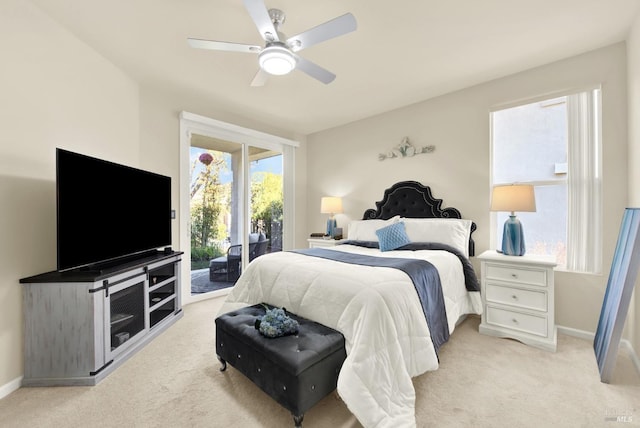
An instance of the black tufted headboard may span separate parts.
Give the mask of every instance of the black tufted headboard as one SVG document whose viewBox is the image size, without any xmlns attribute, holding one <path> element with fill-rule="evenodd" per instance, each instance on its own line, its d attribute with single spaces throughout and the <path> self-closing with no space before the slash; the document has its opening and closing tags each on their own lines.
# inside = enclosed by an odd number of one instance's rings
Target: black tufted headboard
<svg viewBox="0 0 640 428">
<path fill-rule="evenodd" d="M 442 199 L 437 199 L 432 196 L 430 188 L 415 181 L 405 181 L 397 183 L 385 190 L 383 199 L 375 203 L 378 209 L 370 209 L 366 210 L 363 216 L 363 220 L 376 219 L 388 219 L 397 215 L 408 218 L 462 218 L 460 211 L 455 208 L 450 207 L 442 209 Z M 470 236 L 469 247 L 469 256 L 474 256 L 475 243 Z M 471 233 L 477 229 L 476 224 L 472 222 Z"/>
</svg>

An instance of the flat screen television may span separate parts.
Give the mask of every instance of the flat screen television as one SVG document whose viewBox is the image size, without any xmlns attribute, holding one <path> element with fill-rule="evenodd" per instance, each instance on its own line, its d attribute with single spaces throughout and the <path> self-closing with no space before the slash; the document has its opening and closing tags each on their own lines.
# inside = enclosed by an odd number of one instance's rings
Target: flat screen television
<svg viewBox="0 0 640 428">
<path fill-rule="evenodd" d="M 165 176 L 57 148 L 56 154 L 57 234 L 57 270 L 62 271 L 83 267 L 98 268 L 104 263 L 154 250 L 171 244 L 171 178 Z"/>
</svg>

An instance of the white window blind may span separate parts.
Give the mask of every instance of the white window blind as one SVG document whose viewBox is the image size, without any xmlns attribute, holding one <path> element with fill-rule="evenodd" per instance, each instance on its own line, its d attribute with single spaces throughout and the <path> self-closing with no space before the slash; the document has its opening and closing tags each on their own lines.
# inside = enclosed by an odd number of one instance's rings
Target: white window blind
<svg viewBox="0 0 640 428">
<path fill-rule="evenodd" d="M 568 189 L 567 270 L 582 272 L 600 273 L 602 269 L 602 208 L 601 147 L 599 133 L 599 91 L 589 91 L 567 96 L 568 142 Z"/>
</svg>

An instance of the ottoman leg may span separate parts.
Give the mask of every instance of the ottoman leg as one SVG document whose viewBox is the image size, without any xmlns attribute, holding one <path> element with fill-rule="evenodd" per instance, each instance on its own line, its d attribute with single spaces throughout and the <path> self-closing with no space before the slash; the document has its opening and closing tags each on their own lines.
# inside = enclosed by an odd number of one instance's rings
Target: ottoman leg
<svg viewBox="0 0 640 428">
<path fill-rule="evenodd" d="M 301 428 L 304 416 L 304 414 L 300 415 L 293 415 L 294 422 L 295 426 L 295 428 Z"/>
<path fill-rule="evenodd" d="M 219 356 L 217 356 L 217 358 L 220 362 L 222 366 L 221 365 L 220 371 L 225 371 L 227 367 L 227 363 L 224 359 Z"/>
</svg>

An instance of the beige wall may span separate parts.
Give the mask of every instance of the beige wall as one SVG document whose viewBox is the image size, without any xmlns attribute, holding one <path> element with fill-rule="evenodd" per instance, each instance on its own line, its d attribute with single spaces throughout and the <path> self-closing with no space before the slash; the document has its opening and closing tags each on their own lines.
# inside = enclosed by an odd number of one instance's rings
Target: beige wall
<svg viewBox="0 0 640 428">
<path fill-rule="evenodd" d="M 309 232 L 322 229 L 325 219 L 319 212 L 320 197 L 324 195 L 344 196 L 345 214 L 338 217 L 339 226 L 344 226 L 349 219 L 361 218 L 363 210 L 374 207 L 374 201 L 380 200 L 383 190 L 399 180 L 416 180 L 431 186 L 435 197 L 444 199 L 447 205 L 459 208 L 465 217 L 475 220 L 479 228 L 474 235 L 477 254 L 489 248 L 490 213 L 489 208 L 489 111 L 494 106 L 557 91 L 602 83 L 603 104 L 604 230 L 605 241 L 603 250 L 605 275 L 582 275 L 558 272 L 556 276 L 556 321 L 560 325 L 593 332 L 596 328 L 620 221 L 627 197 L 627 116 L 625 43 L 612 46 L 389 112 L 334 129 L 310 135 L 308 139 L 308 180 Z M 386 152 L 399 143 L 407 135 L 415 146 L 436 145 L 435 152 L 409 158 L 378 161 L 378 154 Z"/>
<path fill-rule="evenodd" d="M 23 375 L 22 289 L 18 279 L 56 269 L 55 148 L 59 147 L 136 166 L 139 157 L 138 142 L 138 88 L 135 82 L 51 20 L 31 3 L 20 0 L 6 0 L 0 3 L 0 51 L 3 55 L 0 71 L 0 199 L 3 208 L 0 221 L 0 387 Z"/>
<path fill-rule="evenodd" d="M 629 207 L 640 207 L 640 14 L 635 20 L 627 42 L 628 70 L 629 148 Z M 634 295 L 634 304 L 630 307 L 628 327 L 633 346 L 637 353 L 640 353 L 640 286 L 637 280 Z"/>
</svg>

